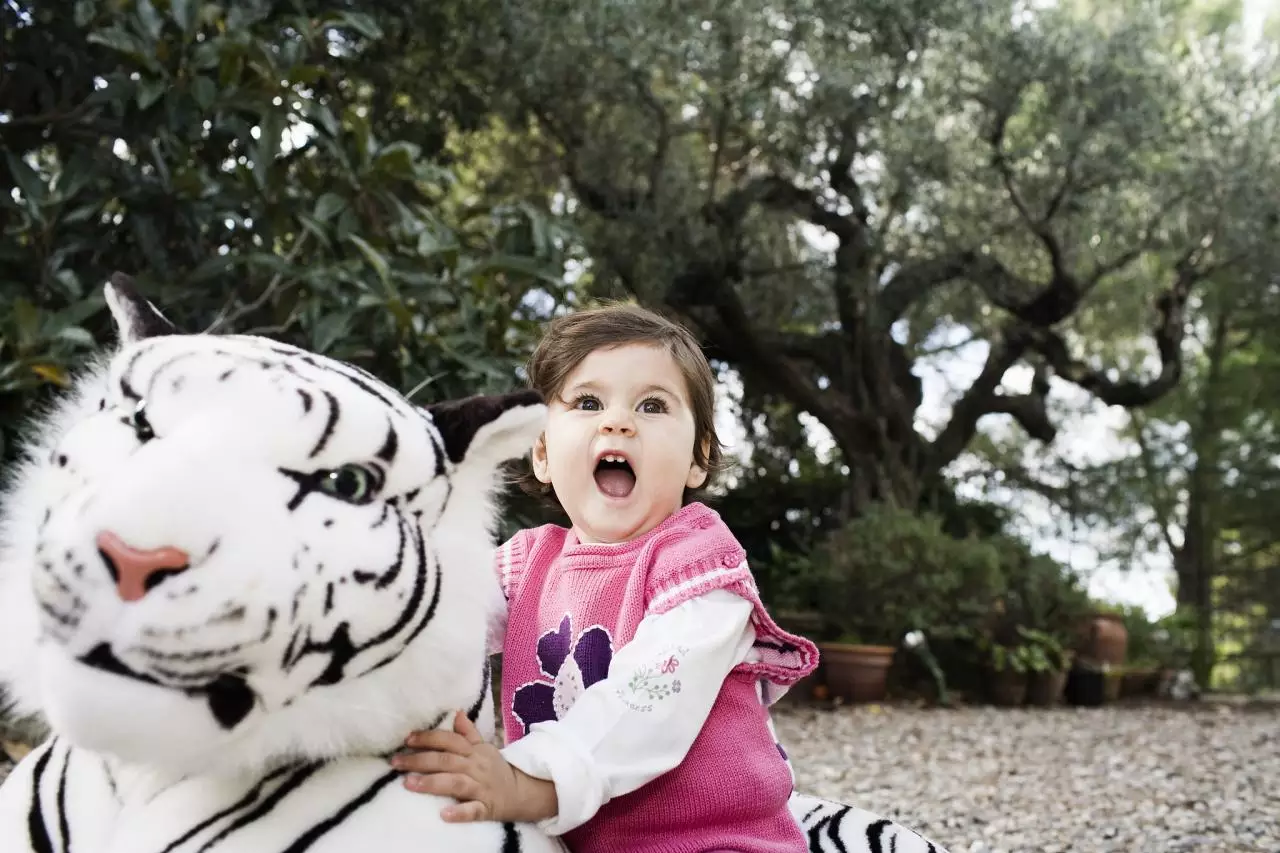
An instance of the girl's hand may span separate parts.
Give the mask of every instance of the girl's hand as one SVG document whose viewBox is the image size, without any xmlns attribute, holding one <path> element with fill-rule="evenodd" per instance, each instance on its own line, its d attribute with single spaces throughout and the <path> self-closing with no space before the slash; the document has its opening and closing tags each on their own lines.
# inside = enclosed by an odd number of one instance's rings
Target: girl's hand
<svg viewBox="0 0 1280 853">
<path fill-rule="evenodd" d="M 508 763 L 495 746 L 486 743 L 472 722 L 460 711 L 455 714 L 454 732 L 436 730 L 413 732 L 405 743 L 419 751 L 397 754 L 391 760 L 392 766 L 408 773 L 404 784 L 409 790 L 454 798 L 460 802 L 443 808 L 441 815 L 446 822 L 495 821 L 513 821 L 532 822 L 555 816 L 558 806 L 553 782 L 532 778 Z"/>
</svg>

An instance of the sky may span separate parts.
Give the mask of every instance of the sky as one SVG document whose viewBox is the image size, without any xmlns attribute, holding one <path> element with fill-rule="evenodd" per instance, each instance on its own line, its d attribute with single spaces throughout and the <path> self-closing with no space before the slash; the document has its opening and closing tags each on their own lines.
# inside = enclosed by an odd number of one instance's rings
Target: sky
<svg viewBox="0 0 1280 853">
<path fill-rule="evenodd" d="M 1251 41 L 1260 35 L 1265 17 L 1269 15 L 1274 15 L 1280 8 L 1280 0 L 1243 0 L 1243 25 Z"/>
</svg>

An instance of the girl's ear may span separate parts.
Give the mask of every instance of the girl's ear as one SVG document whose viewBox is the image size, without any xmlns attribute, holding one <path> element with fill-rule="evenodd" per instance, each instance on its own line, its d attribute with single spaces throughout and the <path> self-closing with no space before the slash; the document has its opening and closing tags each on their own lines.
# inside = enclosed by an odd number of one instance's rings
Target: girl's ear
<svg viewBox="0 0 1280 853">
<path fill-rule="evenodd" d="M 531 460 L 533 472 L 538 481 L 545 484 L 550 484 L 550 476 L 545 435 L 544 431 L 536 438 L 531 451 Z"/>
<path fill-rule="evenodd" d="M 690 467 L 689 474 L 686 480 L 686 488 L 695 489 L 701 487 L 707 480 L 708 476 L 708 472 L 696 463 L 693 463 Z"/>
<path fill-rule="evenodd" d="M 695 489 L 700 487 L 708 480 L 708 471 L 701 467 L 696 461 L 691 464 L 686 481 L 686 488 Z M 710 441 L 704 438 L 701 442 L 702 457 L 705 459 L 710 457 Z"/>
</svg>

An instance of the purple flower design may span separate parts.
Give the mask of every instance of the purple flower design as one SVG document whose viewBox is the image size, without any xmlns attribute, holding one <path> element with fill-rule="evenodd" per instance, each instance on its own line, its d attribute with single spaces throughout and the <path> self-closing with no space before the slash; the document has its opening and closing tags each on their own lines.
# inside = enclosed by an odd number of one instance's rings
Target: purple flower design
<svg viewBox="0 0 1280 853">
<path fill-rule="evenodd" d="M 598 624 L 584 631 L 574 640 L 571 617 L 566 613 L 556 630 L 546 632 L 538 639 L 536 654 L 543 679 L 524 684 L 515 691 L 512 703 L 513 714 L 523 725 L 525 735 L 535 723 L 560 719 L 584 690 L 607 676 L 612 657 L 612 643 L 608 631 Z"/>
</svg>

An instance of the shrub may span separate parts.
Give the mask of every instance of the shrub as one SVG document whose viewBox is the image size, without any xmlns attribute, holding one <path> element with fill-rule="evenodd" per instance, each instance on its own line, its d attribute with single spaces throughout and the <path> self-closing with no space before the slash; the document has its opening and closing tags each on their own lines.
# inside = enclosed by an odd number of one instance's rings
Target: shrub
<svg viewBox="0 0 1280 853">
<path fill-rule="evenodd" d="M 896 646 L 908 630 L 921 629 L 932 639 L 973 636 L 987 619 L 994 598 L 1002 592 L 998 549 L 976 538 L 957 539 L 945 534 L 937 517 L 877 507 L 828 536 L 814 553 L 813 580 L 819 609 L 823 616 L 825 639 Z"/>
</svg>

